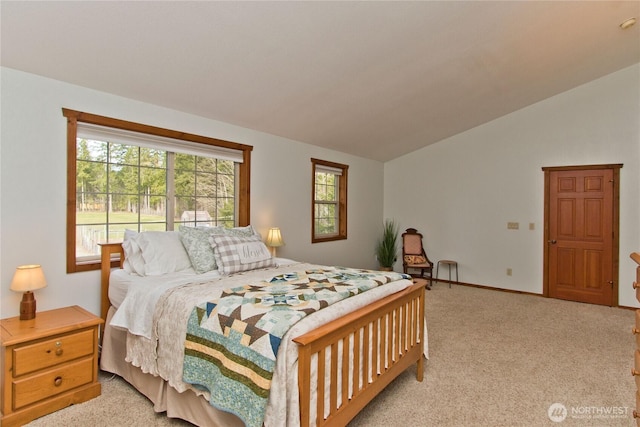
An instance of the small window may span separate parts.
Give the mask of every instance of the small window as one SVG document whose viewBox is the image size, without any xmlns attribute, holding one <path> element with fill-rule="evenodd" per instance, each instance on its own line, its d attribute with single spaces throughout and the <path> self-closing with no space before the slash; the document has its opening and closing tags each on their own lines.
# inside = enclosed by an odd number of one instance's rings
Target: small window
<svg viewBox="0 0 640 427">
<path fill-rule="evenodd" d="M 345 239 L 347 238 L 347 179 L 348 165 L 325 161 L 312 158 L 312 243 Z"/>
</svg>

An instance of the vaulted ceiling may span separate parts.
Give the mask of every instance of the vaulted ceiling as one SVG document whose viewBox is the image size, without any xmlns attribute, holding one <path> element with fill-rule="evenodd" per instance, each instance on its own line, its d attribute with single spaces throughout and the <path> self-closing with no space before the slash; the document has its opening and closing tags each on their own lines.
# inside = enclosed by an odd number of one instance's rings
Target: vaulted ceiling
<svg viewBox="0 0 640 427">
<path fill-rule="evenodd" d="M 390 160 L 628 66 L 640 62 L 640 23 L 623 30 L 619 25 L 631 16 L 640 19 L 640 1 L 574 1 L 272 2 L 181 2 L 1 1 L 1 66 L 23 71 L 328 148 L 381 161 Z"/>
</svg>

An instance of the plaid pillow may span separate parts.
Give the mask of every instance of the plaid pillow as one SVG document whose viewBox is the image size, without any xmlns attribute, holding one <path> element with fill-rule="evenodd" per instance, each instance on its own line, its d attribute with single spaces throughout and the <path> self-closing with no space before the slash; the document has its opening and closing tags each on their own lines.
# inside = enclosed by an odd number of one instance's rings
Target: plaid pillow
<svg viewBox="0 0 640 427">
<path fill-rule="evenodd" d="M 212 235 L 209 240 L 213 249 L 216 262 L 220 274 L 225 275 L 256 269 L 270 267 L 274 265 L 271 255 L 265 244 L 261 241 L 259 236 L 242 237 L 222 235 Z"/>
</svg>

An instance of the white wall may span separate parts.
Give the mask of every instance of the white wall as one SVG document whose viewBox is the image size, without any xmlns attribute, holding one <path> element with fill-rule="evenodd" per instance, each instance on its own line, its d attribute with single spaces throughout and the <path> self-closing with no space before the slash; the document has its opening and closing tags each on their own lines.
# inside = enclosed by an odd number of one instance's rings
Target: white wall
<svg viewBox="0 0 640 427">
<path fill-rule="evenodd" d="M 5 68 L 0 68 L 1 99 L 0 168 L 0 317 L 18 315 L 21 295 L 8 290 L 16 266 L 31 263 L 42 264 L 49 283 L 48 287 L 35 292 L 39 310 L 78 304 L 95 313 L 99 313 L 99 272 L 90 272 L 67 275 L 65 267 L 66 203 L 66 121 L 61 112 L 63 107 L 252 145 L 251 222 L 265 237 L 269 226 L 281 227 L 286 246 L 278 249 L 278 255 L 312 262 L 370 268 L 375 268 L 374 248 L 377 230 L 381 229 L 383 204 L 383 163 L 340 153 L 164 108 Z M 348 239 L 343 241 L 311 244 L 311 156 L 349 165 L 348 212 Z"/>
<path fill-rule="evenodd" d="M 97 314 L 99 281 L 98 272 L 65 274 L 66 176 L 66 123 L 60 109 L 64 107 L 253 145 L 251 195 L 251 222 L 264 234 L 271 225 L 281 227 L 286 244 L 277 255 L 320 263 L 375 268 L 373 249 L 383 218 L 396 218 L 403 228 L 412 226 L 424 231 L 426 248 L 433 259 L 453 258 L 459 261 L 461 281 L 537 293 L 542 291 L 543 166 L 582 164 L 623 163 L 621 171 L 620 305 L 637 306 L 630 284 L 635 279 L 629 253 L 640 249 L 640 65 L 636 65 L 516 112 L 385 164 L 327 150 L 188 114 L 0 67 L 0 313 L 2 317 L 17 315 L 20 295 L 8 290 L 15 266 L 32 262 L 42 264 L 50 286 L 37 292 L 38 310 L 78 304 Z M 349 240 L 311 245 L 310 241 L 310 157 L 349 164 Z M 520 231 L 506 230 L 507 221 L 520 221 Z M 528 222 L 534 222 L 536 230 L 528 231 Z M 506 276 L 506 268 L 513 268 L 513 277 Z"/>
<path fill-rule="evenodd" d="M 384 216 L 395 218 L 403 228 L 415 227 L 425 234 L 425 246 L 432 261 L 449 258 L 459 261 L 460 281 L 471 283 L 542 294 L 543 278 L 543 235 L 544 177 L 541 167 L 549 166 L 621 163 L 620 262 L 619 303 L 625 306 L 638 306 L 631 284 L 635 278 L 635 265 L 629 258 L 629 254 L 640 249 L 640 65 L 635 65 L 528 107 L 385 164 Z M 520 230 L 507 230 L 507 222 L 520 222 Z M 506 268 L 512 268 L 513 276 L 506 276 Z M 535 223 L 535 231 L 528 230 L 529 223 Z"/>
</svg>

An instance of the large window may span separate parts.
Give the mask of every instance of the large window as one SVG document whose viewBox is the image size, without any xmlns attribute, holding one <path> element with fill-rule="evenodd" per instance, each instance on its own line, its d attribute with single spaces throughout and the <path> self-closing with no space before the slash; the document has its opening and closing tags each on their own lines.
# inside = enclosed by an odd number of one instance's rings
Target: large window
<svg viewBox="0 0 640 427">
<path fill-rule="evenodd" d="M 99 243 L 121 241 L 126 229 L 138 231 L 173 230 L 181 226 L 243 226 L 249 224 L 249 180 L 250 146 L 63 109 L 68 121 L 68 174 L 67 271 L 72 272 L 99 268 Z"/>
<path fill-rule="evenodd" d="M 347 178 L 348 166 L 332 162 L 312 158 L 312 233 L 312 243 L 345 239 L 347 238 Z"/>
</svg>

